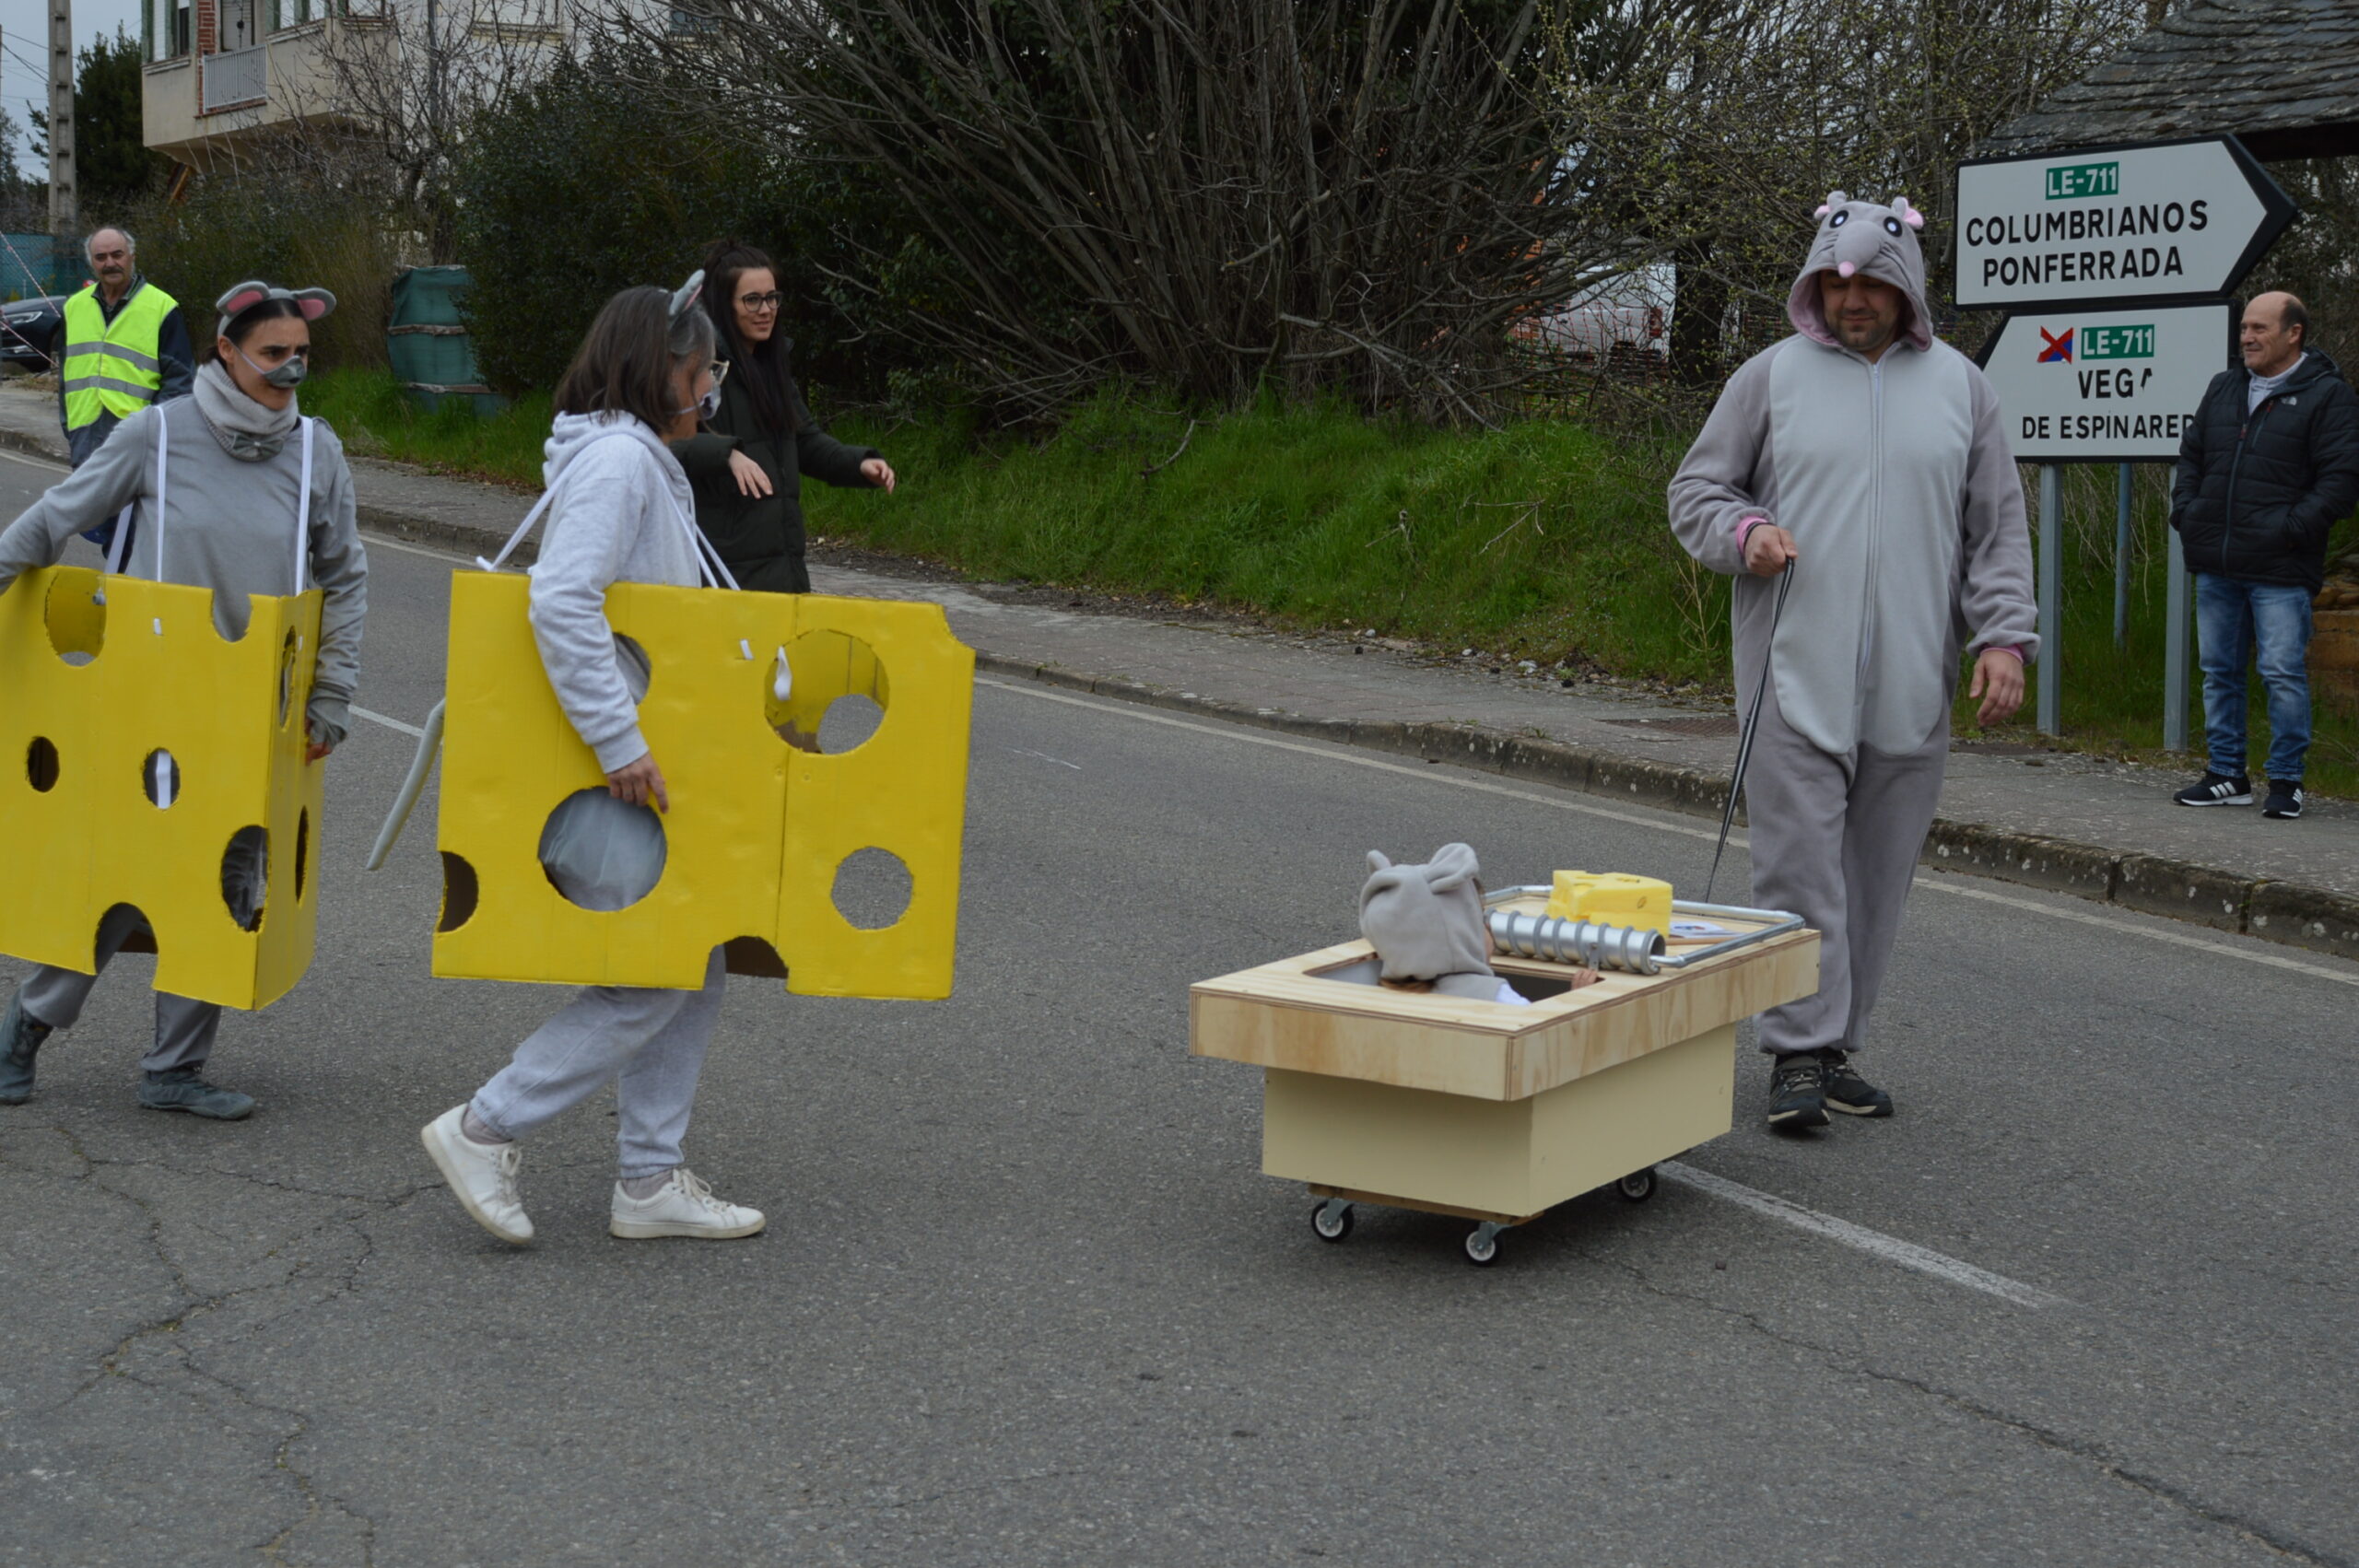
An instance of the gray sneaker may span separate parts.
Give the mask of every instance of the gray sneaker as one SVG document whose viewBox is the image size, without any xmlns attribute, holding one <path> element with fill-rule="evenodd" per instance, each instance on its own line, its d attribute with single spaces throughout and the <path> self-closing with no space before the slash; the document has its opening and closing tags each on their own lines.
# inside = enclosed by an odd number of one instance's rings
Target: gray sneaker
<svg viewBox="0 0 2359 1568">
<path fill-rule="evenodd" d="M 144 1074 L 138 1092 L 138 1104 L 148 1109 L 186 1112 L 208 1119 L 234 1120 L 244 1118 L 253 1111 L 257 1103 L 249 1095 L 205 1083 L 195 1067 L 187 1067 Z"/>
<path fill-rule="evenodd" d="M 37 1052 L 53 1030 L 24 1012 L 19 996 L 12 994 L 0 1024 L 0 1105 L 21 1105 L 32 1098 Z"/>
</svg>

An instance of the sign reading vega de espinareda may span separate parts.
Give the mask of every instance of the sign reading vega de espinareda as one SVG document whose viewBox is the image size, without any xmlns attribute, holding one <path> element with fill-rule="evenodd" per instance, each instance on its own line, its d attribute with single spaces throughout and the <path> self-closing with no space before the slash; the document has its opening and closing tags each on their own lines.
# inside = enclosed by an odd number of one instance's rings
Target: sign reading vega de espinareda
<svg viewBox="0 0 2359 1568">
<path fill-rule="evenodd" d="M 2128 299 L 2212 299 L 2229 290 L 2295 216 L 2294 205 L 2237 143 L 2215 138 L 2113 148 L 2090 148 L 1964 164 L 1959 167 L 1956 298 L 1960 308 L 2025 307 Z"/>
</svg>

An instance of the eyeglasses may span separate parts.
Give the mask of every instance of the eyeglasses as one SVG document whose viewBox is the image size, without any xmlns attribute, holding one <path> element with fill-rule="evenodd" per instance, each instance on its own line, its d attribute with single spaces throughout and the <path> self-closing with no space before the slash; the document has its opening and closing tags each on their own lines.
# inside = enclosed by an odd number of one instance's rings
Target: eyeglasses
<svg viewBox="0 0 2359 1568">
<path fill-rule="evenodd" d="M 710 362 L 714 386 L 717 390 L 726 379 L 730 369 L 731 362 L 724 358 L 715 358 Z"/>
<path fill-rule="evenodd" d="M 775 311 L 781 307 L 783 297 L 781 292 L 776 290 L 766 293 L 749 293 L 739 296 L 737 299 L 739 306 L 748 312 Z"/>
</svg>

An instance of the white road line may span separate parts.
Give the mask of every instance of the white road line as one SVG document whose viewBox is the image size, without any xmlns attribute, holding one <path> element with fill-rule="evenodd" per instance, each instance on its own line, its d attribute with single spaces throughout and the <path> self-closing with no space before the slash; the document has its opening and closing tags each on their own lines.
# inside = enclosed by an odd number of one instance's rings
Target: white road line
<svg viewBox="0 0 2359 1568">
<path fill-rule="evenodd" d="M 978 677 L 977 684 L 1033 697 L 1404 776 L 1710 842 L 1717 840 L 1717 831 L 1466 778 L 1459 773 L 1391 763 L 1331 746 L 1298 743 L 1260 733 L 1248 727 L 1178 718 L 1129 703 L 1090 700 L 1034 685 Z M 2152 925 L 1966 886 L 1960 873 L 1918 875 L 1914 887 L 1997 905 L 2359 988 L 2359 965 L 2338 968 L 2171 930 L 2159 916 Z M 1748 848 L 1743 835 L 1731 835 L 1731 848 Z"/>
<path fill-rule="evenodd" d="M 979 677 L 976 684 L 1039 698 L 1259 745 L 1347 763 L 1353 766 L 1389 772 L 1664 832 L 1716 842 L 1718 832 L 1650 817 L 1431 770 L 1432 765 L 1410 766 L 1328 747 L 1284 740 L 1237 725 L 1206 722 L 1178 718 L 1133 704 L 1093 701 L 1034 685 Z M 1741 836 L 1731 836 L 1731 846 L 1743 848 L 1747 841 Z"/>
<path fill-rule="evenodd" d="M 2287 970 L 2359 988 L 2359 965 L 2338 969 L 2319 964 L 2250 950 L 2165 929 L 2153 929 L 2126 920 L 1956 884 L 1957 872 L 1938 879 L 1919 876 L 1914 884 L 1957 896 L 2036 913 L 2224 956 Z"/>
<path fill-rule="evenodd" d="M 355 716 L 416 738 L 422 738 L 424 734 L 422 728 L 358 707 L 352 707 L 349 711 Z"/>
<path fill-rule="evenodd" d="M 4 457 L 9 461 L 61 474 L 72 472 L 66 465 L 42 459 L 11 449 L 0 448 L 0 457 Z"/>
<path fill-rule="evenodd" d="M 363 531 L 366 534 L 365 545 L 371 548 L 382 547 L 404 553 L 469 566 L 473 566 L 473 557 L 443 550 L 431 549 L 392 538 L 373 531 Z"/>
<path fill-rule="evenodd" d="M 2042 1308 L 2073 1305 L 2068 1299 L 1895 1237 L 1840 1219 L 1674 1161 L 1660 1163 L 1655 1168 L 1659 1176 L 1904 1268 L 2029 1308 Z"/>
</svg>

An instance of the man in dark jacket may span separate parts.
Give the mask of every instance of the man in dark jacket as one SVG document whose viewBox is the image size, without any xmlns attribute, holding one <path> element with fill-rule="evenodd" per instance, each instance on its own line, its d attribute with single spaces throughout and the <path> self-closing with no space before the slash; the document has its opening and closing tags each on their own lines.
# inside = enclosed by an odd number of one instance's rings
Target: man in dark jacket
<svg viewBox="0 0 2359 1568">
<path fill-rule="evenodd" d="M 2197 616 L 2209 755 L 2207 774 L 2173 798 L 2188 806 L 2248 805 L 2253 797 L 2247 764 L 2246 687 L 2255 654 L 2267 695 L 2271 738 L 2264 816 L 2292 820 L 2303 812 L 2302 778 L 2312 722 L 2306 668 L 2312 600 L 2322 585 L 2329 532 L 2359 502 L 2359 398 L 2327 355 L 2306 347 L 2309 316 L 2299 299 L 2287 293 L 2266 293 L 2247 305 L 2239 330 L 2243 367 L 2214 377 L 2185 437 L 2175 472 L 2171 519 L 2197 587 Z"/>
</svg>

